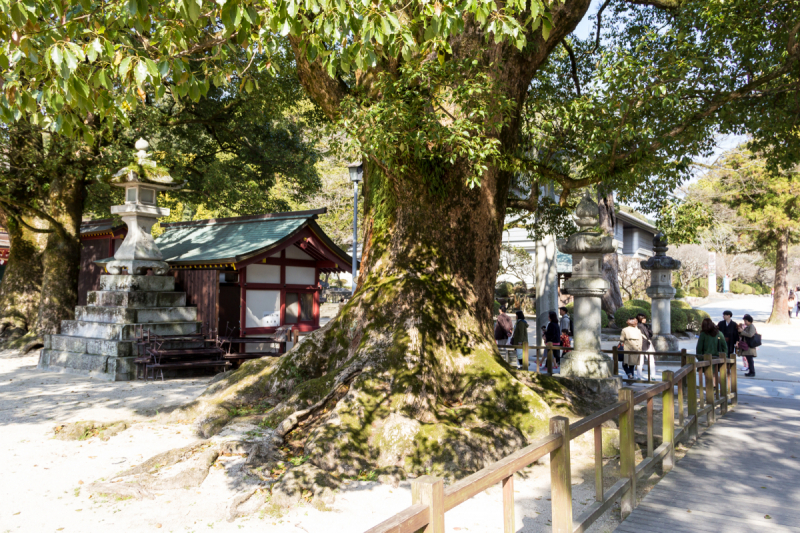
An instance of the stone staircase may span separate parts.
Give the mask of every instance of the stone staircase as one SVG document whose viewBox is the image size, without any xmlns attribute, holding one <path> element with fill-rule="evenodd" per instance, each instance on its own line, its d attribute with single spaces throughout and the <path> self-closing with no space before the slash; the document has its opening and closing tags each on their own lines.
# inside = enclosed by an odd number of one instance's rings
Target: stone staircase
<svg viewBox="0 0 800 533">
<path fill-rule="evenodd" d="M 183 335 L 201 332 L 201 323 L 197 321 L 197 307 L 186 307 L 186 295 L 182 292 L 175 292 L 175 279 L 171 276 L 117 275 L 102 275 L 101 280 L 101 290 L 88 293 L 87 305 L 76 307 L 75 320 L 62 321 L 61 335 L 46 335 L 38 364 L 40 370 L 79 374 L 110 381 L 124 381 L 135 379 L 135 366 L 133 361 L 137 354 L 133 340 L 142 327 L 157 335 Z"/>
</svg>

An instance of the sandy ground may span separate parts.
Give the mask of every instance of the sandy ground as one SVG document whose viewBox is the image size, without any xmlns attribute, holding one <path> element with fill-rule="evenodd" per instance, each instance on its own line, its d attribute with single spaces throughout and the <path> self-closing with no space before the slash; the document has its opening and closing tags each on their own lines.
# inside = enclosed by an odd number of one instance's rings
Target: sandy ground
<svg viewBox="0 0 800 533">
<path fill-rule="evenodd" d="M 226 474 L 228 462 L 240 459 L 223 456 L 199 488 L 158 491 L 154 499 L 124 499 L 88 495 L 82 485 L 105 479 L 158 453 L 199 441 L 188 426 L 159 424 L 153 419 L 156 413 L 191 400 L 203 391 L 209 378 L 148 382 L 108 383 L 74 375 L 43 373 L 36 370 L 37 355 L 22 356 L 9 352 L 0 352 L 0 450 L 5 458 L 0 467 L 0 533 L 12 532 L 177 531 L 254 531 L 276 533 L 356 532 L 365 530 L 411 504 L 409 482 L 394 487 L 366 481 L 354 481 L 339 490 L 335 502 L 328 507 L 303 504 L 287 511 L 262 512 L 230 522 L 225 519 L 234 491 Z M 756 385 L 767 391 L 784 383 L 800 385 L 800 366 L 795 363 L 800 337 L 797 327 L 772 328 L 756 323 L 766 339 L 758 359 L 758 380 L 740 380 L 740 391 Z M 531 466 L 515 479 L 517 532 L 550 531 L 549 464 Z M 495 532 L 502 527 L 502 495 L 498 485 L 446 514 L 446 531 Z M 53 438 L 53 427 L 78 420 L 114 421 L 123 420 L 135 422 L 132 427 L 105 441 L 95 437 L 80 441 L 64 441 Z M 593 458 L 584 439 L 573 453 L 573 488 L 575 515 L 594 500 Z M 720 303 L 740 315 L 740 308 L 756 311 L 770 299 L 756 298 Z M 618 507 L 611 510 L 589 531 L 614 531 L 619 515 Z M 607 487 L 616 480 L 616 459 L 611 458 L 606 465 Z M 716 311 L 713 303 L 705 308 Z"/>
</svg>

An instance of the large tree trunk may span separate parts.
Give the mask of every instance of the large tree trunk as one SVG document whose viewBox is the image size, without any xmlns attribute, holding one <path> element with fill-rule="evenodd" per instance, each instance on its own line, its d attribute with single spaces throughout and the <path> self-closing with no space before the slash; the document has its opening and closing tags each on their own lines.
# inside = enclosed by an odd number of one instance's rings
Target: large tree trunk
<svg viewBox="0 0 800 533">
<path fill-rule="evenodd" d="M 479 187 L 469 188 L 470 162 L 445 156 L 390 165 L 367 153 L 365 188 L 365 244 L 357 292 L 335 319 L 277 361 L 253 361 L 209 388 L 189 411 L 203 436 L 213 434 L 231 419 L 231 405 L 272 404 L 265 423 L 277 425 L 274 435 L 324 469 L 354 475 L 366 467 L 401 467 L 414 474 L 451 472 L 457 475 L 470 472 L 517 449 L 536 436 L 546 433 L 550 411 L 538 379 L 526 372 L 518 374 L 502 361 L 493 339 L 491 312 L 511 174 L 487 162 Z M 484 58 L 495 91 L 516 103 L 516 113 L 496 137 L 506 154 L 515 151 L 520 124 L 520 111 L 534 74 L 554 47 L 576 27 L 589 5 L 589 0 L 577 0 L 552 8 L 553 30 L 546 41 L 539 31 L 522 52 L 510 44 L 487 44 L 486 35 L 471 25 L 451 43 L 455 59 Z M 289 36 L 303 87 L 330 118 L 336 118 L 350 87 L 341 80 L 329 77 L 318 60 L 309 61 L 300 36 Z M 390 62 L 355 74 L 355 82 L 368 93 L 377 74 L 396 71 L 397 64 Z M 557 397 L 564 387 L 548 377 Z"/>
<path fill-rule="evenodd" d="M 789 324 L 788 295 L 789 241 L 789 233 L 787 229 L 778 234 L 777 244 L 776 263 L 775 278 L 773 298 L 773 308 L 768 323 L 773 324 Z"/>
<path fill-rule="evenodd" d="M 36 326 L 37 336 L 59 333 L 61 321 L 73 318 L 78 299 L 77 294 L 81 247 L 80 238 L 80 227 L 85 196 L 85 181 L 79 168 L 70 168 L 67 172 L 55 177 L 51 183 L 49 201 L 51 217 L 61 226 L 49 235 L 42 257 L 43 271 L 41 299 Z"/>
<path fill-rule="evenodd" d="M 615 252 L 604 255 L 602 273 L 603 277 L 611 284 L 609 289 L 602 299 L 602 309 L 611 315 L 615 314 L 617 309 L 623 305 L 619 282 L 619 263 L 618 254 Z M 616 218 L 614 207 L 613 191 L 603 195 L 599 195 L 598 208 L 600 220 L 600 226 L 603 232 L 612 236 L 615 234 Z"/>
<path fill-rule="evenodd" d="M 20 224 L 15 219 L 0 212 L 0 223 L 8 231 L 10 243 L 10 256 L 0 286 L 0 330 L 6 340 L 20 337 L 33 328 L 37 317 L 41 292 L 42 274 L 42 251 L 46 238 L 45 234 L 32 231 Z M 40 221 L 27 219 L 26 223 L 34 227 L 47 227 Z"/>
<path fill-rule="evenodd" d="M 201 434 L 211 435 L 230 419 L 229 405 L 262 402 L 267 396 L 277 403 L 268 416 L 277 433 L 319 467 L 352 475 L 367 467 L 401 467 L 410 472 L 468 473 L 517 449 L 536 436 L 546 432 L 550 408 L 536 389 L 523 383 L 500 357 L 493 339 L 491 314 L 504 208 L 493 200 L 505 197 L 509 176 L 490 174 L 481 188 L 468 189 L 456 168 L 443 177 L 448 187 L 447 194 L 428 193 L 420 175 L 399 186 L 369 165 L 366 175 L 366 242 L 357 292 L 336 318 L 275 363 L 264 361 L 246 364 L 230 378 L 211 387 L 196 406 Z"/>
</svg>

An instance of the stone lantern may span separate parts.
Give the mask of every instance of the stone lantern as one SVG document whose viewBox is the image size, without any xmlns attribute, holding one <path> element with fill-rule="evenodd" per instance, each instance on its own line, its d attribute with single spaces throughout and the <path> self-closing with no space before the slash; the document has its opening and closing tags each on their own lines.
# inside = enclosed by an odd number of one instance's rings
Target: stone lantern
<svg viewBox="0 0 800 533">
<path fill-rule="evenodd" d="M 124 268 L 131 275 L 145 275 L 148 269 L 152 269 L 155 275 L 165 275 L 169 269 L 151 235 L 151 229 L 160 217 L 170 215 L 170 209 L 157 207 L 157 199 L 159 191 L 178 189 L 183 183 L 176 183 L 166 170 L 157 166 L 146 151 L 149 145 L 144 139 L 140 139 L 135 143 L 136 153 L 136 162 L 122 169 L 113 176 L 111 183 L 116 186 L 125 188 L 125 204 L 111 207 L 111 213 L 120 216 L 128 228 L 128 232 L 122 244 L 115 254 L 113 260 L 107 263 L 106 270 L 111 274 L 121 274 Z"/>
<path fill-rule="evenodd" d="M 653 239 L 655 255 L 647 260 L 640 262 L 641 269 L 651 271 L 651 285 L 646 289 L 646 293 L 651 299 L 653 338 L 653 343 L 656 351 L 669 352 L 678 351 L 678 339 L 671 334 L 671 301 L 675 295 L 676 291 L 672 286 L 672 271 L 680 269 L 682 263 L 666 255 L 668 241 L 663 233 L 659 232 Z"/>
<path fill-rule="evenodd" d="M 564 284 L 563 291 L 574 297 L 573 325 L 574 349 L 563 356 L 561 363 L 561 375 L 571 377 L 598 378 L 612 378 L 612 359 L 601 351 L 600 339 L 601 329 L 601 300 L 610 287 L 609 282 L 602 277 L 603 258 L 605 254 L 615 252 L 613 237 L 600 232 L 591 232 L 591 228 L 599 226 L 599 217 L 597 204 L 586 194 L 575 210 L 575 222 L 582 229 L 565 240 L 561 239 L 557 242 L 560 252 L 572 255 L 572 276 Z"/>
</svg>

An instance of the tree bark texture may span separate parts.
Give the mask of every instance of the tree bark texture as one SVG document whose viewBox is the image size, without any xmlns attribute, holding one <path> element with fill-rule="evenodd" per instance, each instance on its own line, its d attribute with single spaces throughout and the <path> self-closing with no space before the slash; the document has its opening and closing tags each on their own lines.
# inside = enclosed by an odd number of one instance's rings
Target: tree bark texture
<svg viewBox="0 0 800 533">
<path fill-rule="evenodd" d="M 789 230 L 784 230 L 779 232 L 777 236 L 776 263 L 775 277 L 773 297 L 773 308 L 768 323 L 773 324 L 789 324 L 788 293 L 789 289 L 788 280 L 789 256 Z"/>
<path fill-rule="evenodd" d="M 46 239 L 46 234 L 34 232 L 23 226 L 14 218 L 8 217 L 0 210 L 0 223 L 8 232 L 10 243 L 9 259 L 0 286 L 0 327 L 4 338 L 15 338 L 25 334 L 34 327 L 37 318 L 41 293 L 42 273 L 42 252 Z M 33 227 L 46 227 L 46 223 L 28 218 L 25 222 Z"/>
<path fill-rule="evenodd" d="M 610 288 L 603 297 L 601 302 L 603 310 L 610 315 L 614 315 L 619 307 L 623 305 L 619 281 L 619 261 L 618 254 L 616 253 L 605 254 L 603 260 L 602 276 L 610 283 Z M 603 195 L 599 195 L 598 208 L 600 220 L 600 226 L 603 232 L 610 235 L 614 235 L 617 221 L 614 206 L 613 191 Z"/>
<path fill-rule="evenodd" d="M 36 323 L 36 332 L 39 336 L 59 333 L 61 321 L 74 318 L 75 309 L 78 299 L 77 292 L 81 250 L 80 235 L 80 228 L 85 196 L 85 179 L 77 166 L 54 178 L 50 185 L 49 203 L 51 216 L 60 226 L 48 236 L 46 245 L 42 255 L 43 270 L 41 300 Z"/>
<path fill-rule="evenodd" d="M 274 435 L 322 469 L 353 475 L 366 468 L 403 468 L 406 472 L 467 474 L 520 448 L 532 439 L 547 433 L 550 411 L 542 381 L 563 398 L 564 387 L 550 378 L 533 379 L 527 371 L 519 373 L 502 360 L 493 338 L 492 312 L 506 206 L 512 174 L 488 164 L 479 187 L 468 188 L 469 161 L 433 163 L 428 160 L 410 160 L 400 168 L 389 167 L 365 153 L 363 254 L 356 293 L 335 318 L 277 361 L 252 361 L 214 385 L 189 409 L 201 435 L 213 435 L 231 419 L 230 405 L 270 404 L 266 422 L 275 426 Z M 570 0 L 552 6 L 553 30 L 546 43 L 539 32 L 529 36 L 531 45 L 522 52 L 507 44 L 487 44 L 486 36 L 468 23 L 465 32 L 451 40 L 455 58 L 483 56 L 497 89 L 517 103 L 519 111 L 496 136 L 506 153 L 512 153 L 518 140 L 519 114 L 534 73 L 561 39 L 575 28 L 589 6 L 589 0 Z M 316 63 L 298 58 L 298 73 L 307 93 L 334 119 L 346 85 L 330 81 Z M 356 72 L 356 79 L 365 91 L 377 72 Z M 291 38 L 295 53 L 301 55 L 298 38 Z M 393 65 L 381 65 L 376 70 L 391 70 Z"/>
</svg>

